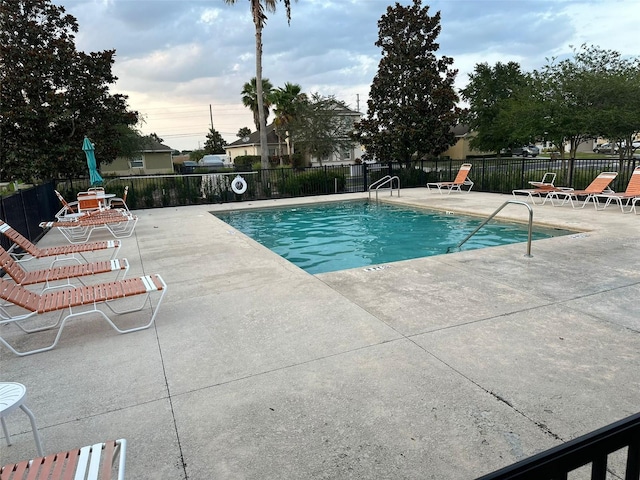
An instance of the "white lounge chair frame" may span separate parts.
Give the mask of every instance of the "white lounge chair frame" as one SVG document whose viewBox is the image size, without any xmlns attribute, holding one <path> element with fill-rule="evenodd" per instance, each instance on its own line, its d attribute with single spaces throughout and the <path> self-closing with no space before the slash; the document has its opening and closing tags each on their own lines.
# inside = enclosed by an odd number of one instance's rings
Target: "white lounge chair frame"
<svg viewBox="0 0 640 480">
<path fill-rule="evenodd" d="M 103 317 L 113 329 L 120 333 L 129 333 L 149 328 L 153 323 L 167 290 L 166 282 L 157 274 L 111 282 L 50 291 L 39 295 L 19 285 L 0 279 L 0 298 L 11 305 L 0 306 L 0 342 L 19 357 L 51 350 L 56 346 L 61 336 L 64 326 L 69 319 L 95 313 Z M 33 333 L 53 329 L 59 326 L 55 339 L 49 346 L 25 351 L 17 351 L 2 335 L 7 331 L 1 327 L 5 324 L 16 324 L 24 333 Z M 150 320 L 144 325 L 121 330 L 98 306 L 104 305 L 117 315 L 141 311 L 154 293 L 158 293 L 159 297 L 155 306 L 151 305 L 152 313 Z M 25 320 L 50 312 L 59 312 L 58 320 L 51 324 L 35 328 L 27 328 L 22 324 Z M 115 310 L 111 304 L 122 299 L 141 295 L 144 299 L 141 306 L 122 311 Z M 14 314 L 9 312 L 16 306 L 22 313 Z"/>
<path fill-rule="evenodd" d="M 127 259 L 115 259 L 103 261 L 87 263 L 75 263 L 59 267 L 29 271 L 25 270 L 19 262 L 16 262 L 6 250 L 0 246 L 0 267 L 12 278 L 15 283 L 23 286 L 40 284 L 44 284 L 42 291 L 52 288 L 56 288 L 72 286 L 71 280 L 75 279 L 84 285 L 83 277 L 91 277 L 115 272 L 114 280 L 125 278 L 129 268 L 129 264 Z M 59 284 L 60 280 L 67 283 Z"/>
<path fill-rule="evenodd" d="M 120 439 L 87 446 L 81 448 L 24 461 L 14 464 L 9 464 L 0 468 L 0 475 L 3 480 L 57 480 L 71 478 L 78 480 L 109 480 L 113 478 L 112 472 L 117 463 L 117 475 L 116 480 L 124 480 L 125 476 L 126 452 L 126 439 Z"/>
<path fill-rule="evenodd" d="M 640 166 L 637 166 L 633 171 L 625 192 L 619 193 L 606 193 L 595 195 L 595 200 L 598 204 L 596 207 L 599 210 L 605 210 L 613 200 L 618 204 L 622 212 L 625 213 L 636 212 L 636 203 L 640 195 Z M 601 208 L 598 208 L 600 199 L 606 199 L 605 205 Z M 628 210 L 624 209 L 628 206 Z"/>
<path fill-rule="evenodd" d="M 82 263 L 78 256 L 86 263 L 89 263 L 84 254 L 107 251 L 111 251 L 110 259 L 115 259 L 122 245 L 120 240 L 114 240 L 102 241 L 77 245 L 68 245 L 40 248 L 14 229 L 8 224 L 0 220 L 0 232 L 12 241 L 14 245 L 8 250 L 9 254 L 18 262 L 26 262 L 33 259 L 54 258 L 50 266 L 58 262 L 71 260 Z M 18 251 L 18 248 L 23 250 L 23 252 Z"/>
<path fill-rule="evenodd" d="M 127 200 L 129 186 L 127 184 L 124 188 L 123 195 L 122 197 L 114 197 L 109 199 L 107 204 L 109 208 L 119 208 L 124 210 L 129 214 L 129 209 L 126 203 L 126 198 Z"/>
<path fill-rule="evenodd" d="M 535 187 L 542 187 L 549 186 L 554 187 L 555 177 L 556 179 L 556 173 L 550 172 L 546 172 L 543 176 L 542 180 L 540 181 L 529 181 L 528 183 Z"/>
<path fill-rule="evenodd" d="M 549 193 L 556 190 L 565 191 L 570 191 L 574 189 L 567 187 L 557 187 L 554 185 L 556 174 L 552 172 L 545 172 L 541 181 L 528 181 L 534 188 L 524 189 L 516 189 L 512 190 L 512 196 L 517 197 L 520 195 L 527 195 L 532 204 L 537 205 L 544 205 L 549 198 Z M 541 201 L 536 203 L 536 198 Z"/>
<path fill-rule="evenodd" d="M 594 201 L 594 208 L 598 208 L 597 196 L 606 192 L 610 184 L 617 177 L 617 172 L 602 172 L 583 190 L 573 190 L 565 191 L 561 190 L 553 191 L 548 194 L 553 206 L 561 206 L 570 203 L 573 208 L 577 208 L 574 199 L 578 201 L 580 197 L 585 197 L 580 208 L 584 208 L 590 199 Z M 561 203 L 555 204 L 554 198 Z"/>
<path fill-rule="evenodd" d="M 107 211 L 96 214 L 67 221 L 60 221 L 40 222 L 40 227 L 44 229 L 53 228 L 57 228 L 70 243 L 75 244 L 86 243 L 95 229 L 105 229 L 111 233 L 117 239 L 130 237 L 132 235 L 139 217 L 129 214 L 121 209 L 111 211 Z"/>
<path fill-rule="evenodd" d="M 470 192 L 473 187 L 474 183 L 468 176 L 473 164 L 466 163 L 461 165 L 454 181 L 448 182 L 431 182 L 426 185 L 428 189 L 436 188 L 441 195 L 444 189 L 449 194 L 453 191 L 462 192 L 461 186 L 469 186 L 467 192 Z"/>
</svg>

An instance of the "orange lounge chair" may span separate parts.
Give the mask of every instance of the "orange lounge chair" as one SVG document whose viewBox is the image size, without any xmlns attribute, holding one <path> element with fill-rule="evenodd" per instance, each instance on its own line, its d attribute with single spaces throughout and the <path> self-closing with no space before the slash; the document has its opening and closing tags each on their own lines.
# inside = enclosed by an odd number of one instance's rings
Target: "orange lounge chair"
<svg viewBox="0 0 640 480">
<path fill-rule="evenodd" d="M 126 198 L 127 200 L 129 186 L 128 185 L 124 187 L 123 196 L 121 197 L 113 197 L 108 200 L 108 208 L 118 208 L 123 209 L 129 213 L 129 209 L 126 203 Z"/>
<path fill-rule="evenodd" d="M 70 202 L 72 203 L 67 202 L 65 198 L 56 190 L 54 190 L 55 193 L 60 202 L 61 202 L 62 206 L 61 210 L 55 215 L 57 217 L 72 214 L 78 214 L 78 202 Z"/>
<path fill-rule="evenodd" d="M 462 164 L 456 177 L 453 182 L 437 182 L 427 183 L 428 190 L 431 190 L 432 187 L 437 189 L 442 194 L 443 189 L 447 190 L 447 193 L 450 193 L 455 190 L 455 191 L 462 192 L 461 187 L 464 185 L 469 186 L 468 192 L 473 188 L 474 182 L 469 179 L 468 176 L 470 170 L 473 164 Z"/>
<path fill-rule="evenodd" d="M 515 198 L 520 194 L 526 194 L 533 204 L 538 205 L 544 205 L 549 198 L 549 193 L 556 190 L 573 190 L 566 187 L 557 187 L 554 185 L 556 174 L 551 172 L 548 172 L 543 175 L 542 181 L 528 181 L 535 188 L 523 189 L 516 189 L 512 190 L 512 194 Z M 542 201 L 538 204 L 535 199 L 535 197 Z"/>
<path fill-rule="evenodd" d="M 554 187 L 555 177 L 556 179 L 556 173 L 550 172 L 546 172 L 543 176 L 543 177 L 541 181 L 529 181 L 528 183 L 537 188 L 542 187 Z"/>
<path fill-rule="evenodd" d="M 75 221 L 77 219 L 104 213 L 109 214 L 112 208 L 114 212 L 117 210 L 124 210 L 129 211 L 125 201 L 128 189 L 127 185 L 124 193 L 123 198 L 117 198 L 112 194 L 106 194 L 103 187 L 93 187 L 84 192 L 77 193 L 77 201 L 73 202 L 67 202 L 61 194 L 56 190 L 54 190 L 56 195 L 62 204 L 62 209 L 55 214 L 56 218 L 61 221 Z"/>
<path fill-rule="evenodd" d="M 18 284 L 23 286 L 39 284 L 44 284 L 43 291 L 52 288 L 56 288 L 64 286 L 73 286 L 70 280 L 76 278 L 82 283 L 81 277 L 112 272 L 116 272 L 116 276 L 114 280 L 125 277 L 130 265 L 126 259 L 119 260 L 119 259 L 80 264 L 76 263 L 64 266 L 32 271 L 26 271 L 19 263 L 14 260 L 4 248 L 0 247 L 0 267 Z M 60 281 L 67 281 L 62 285 L 52 285 L 51 282 L 58 282 Z"/>
<path fill-rule="evenodd" d="M 640 196 L 640 166 L 637 166 L 633 171 L 625 192 L 619 193 L 607 193 L 594 196 L 599 205 L 599 199 L 606 199 L 605 205 L 598 210 L 604 210 L 613 201 L 617 202 L 620 207 L 622 212 L 624 213 L 628 213 L 635 210 L 636 199 Z M 625 211 L 625 207 L 629 207 L 629 210 Z"/>
<path fill-rule="evenodd" d="M 575 190 L 553 191 L 548 194 L 553 206 L 561 206 L 567 203 L 571 203 L 572 207 L 576 208 L 574 200 L 578 201 L 580 197 L 585 197 L 581 206 L 583 209 L 590 199 L 594 199 L 594 205 L 597 210 L 598 203 L 595 196 L 604 193 L 608 188 L 610 184 L 617 176 L 617 172 L 602 172 L 583 190 Z M 554 198 L 562 201 L 557 205 L 554 202 Z"/>
<path fill-rule="evenodd" d="M 125 476 L 126 450 L 126 439 L 120 439 L 113 441 L 109 441 L 50 455 L 3 466 L 0 470 L 0 479 L 5 480 L 61 480 L 66 479 L 107 480 L 111 479 L 124 480 Z"/>
<path fill-rule="evenodd" d="M 9 250 L 10 255 L 18 262 L 24 262 L 32 259 L 53 258 L 51 266 L 60 261 L 73 260 L 79 263 L 83 263 L 76 257 L 79 256 L 86 262 L 85 254 L 106 251 L 112 251 L 110 259 L 114 259 L 121 248 L 121 240 L 115 240 L 104 241 L 75 245 L 69 245 L 40 248 L 6 223 L 0 220 L 0 232 L 12 241 L 14 245 Z"/>
<path fill-rule="evenodd" d="M 153 323 L 163 300 L 167 287 L 160 275 L 156 274 L 104 283 L 53 290 L 40 294 L 28 290 L 24 287 L 0 278 L 0 298 L 11 305 L 0 306 L 0 342 L 19 357 L 50 350 L 56 346 L 61 336 L 65 324 L 69 319 L 94 313 L 101 316 L 119 333 L 129 333 L 149 328 Z M 54 340 L 49 346 L 25 351 L 18 351 L 3 337 L 7 332 L 7 328 L 1 328 L 5 324 L 16 324 L 24 333 L 34 333 L 59 327 Z M 104 305 L 117 315 L 141 311 L 154 292 L 159 292 L 159 298 L 148 323 L 127 329 L 121 329 L 97 306 Z M 31 317 L 43 315 L 52 312 L 60 313 L 56 322 L 51 324 L 35 328 L 28 329 L 21 323 Z M 142 305 L 123 311 L 116 311 L 111 304 L 130 297 L 140 297 L 144 299 Z M 15 307 L 19 307 L 22 313 L 12 313 Z"/>
<path fill-rule="evenodd" d="M 97 191 L 93 191 L 83 192 L 79 192 L 77 196 L 79 209 L 80 212 L 91 212 L 105 208 L 103 204 L 98 197 Z"/>
<path fill-rule="evenodd" d="M 516 197 L 520 194 L 526 194 L 531 201 L 532 204 L 537 205 L 544 205 L 550 197 L 550 193 L 558 191 L 571 191 L 572 189 L 565 187 L 559 187 L 542 185 L 536 188 L 528 189 L 516 189 L 511 192 Z M 536 203 L 536 198 L 541 201 Z"/>
</svg>

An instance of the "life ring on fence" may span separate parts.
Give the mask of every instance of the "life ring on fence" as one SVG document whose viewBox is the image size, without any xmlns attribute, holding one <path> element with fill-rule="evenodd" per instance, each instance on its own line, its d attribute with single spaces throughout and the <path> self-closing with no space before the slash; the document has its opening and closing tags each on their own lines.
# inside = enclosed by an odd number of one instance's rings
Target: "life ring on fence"
<svg viewBox="0 0 640 480">
<path fill-rule="evenodd" d="M 233 180 L 231 186 L 232 189 L 234 193 L 238 194 L 242 194 L 246 192 L 247 188 L 247 182 L 241 176 L 237 175 Z"/>
</svg>

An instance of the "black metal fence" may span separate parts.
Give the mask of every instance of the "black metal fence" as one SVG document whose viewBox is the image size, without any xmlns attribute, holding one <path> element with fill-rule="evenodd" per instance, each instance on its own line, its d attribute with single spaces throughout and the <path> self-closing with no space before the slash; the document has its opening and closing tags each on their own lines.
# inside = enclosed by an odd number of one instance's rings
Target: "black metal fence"
<svg viewBox="0 0 640 480">
<path fill-rule="evenodd" d="M 105 189 L 121 197 L 125 185 L 129 185 L 127 203 L 130 209 L 135 209 L 213 203 L 222 203 L 275 198 L 284 198 L 354 192 L 366 192 L 370 185 L 386 175 L 398 176 L 401 188 L 424 187 L 427 182 L 449 181 L 453 179 L 462 163 L 473 164 L 469 177 L 475 182 L 474 191 L 509 193 L 514 189 L 527 188 L 532 180 L 540 181 L 545 172 L 557 173 L 555 184 L 580 189 L 586 187 L 601 171 L 615 171 L 619 173 L 611 188 L 617 191 L 624 191 L 638 160 L 610 158 L 566 160 L 543 158 L 481 158 L 461 161 L 450 160 L 419 161 L 407 163 L 370 164 L 314 167 L 301 169 L 283 168 L 246 172 L 224 171 L 208 174 L 139 176 L 105 179 Z M 78 191 L 86 190 L 89 180 L 75 180 L 71 182 L 59 182 L 57 187 L 67 199 L 74 199 Z M 234 192 L 233 181 L 239 174 L 246 183 L 246 191 L 240 194 Z"/>
<path fill-rule="evenodd" d="M 105 189 L 122 198 L 125 186 L 129 186 L 127 202 L 130 209 L 154 208 L 200 204 L 237 202 L 274 198 L 284 198 L 367 191 L 368 186 L 387 175 L 399 177 L 401 188 L 424 187 L 427 182 L 449 181 L 454 179 L 462 163 L 472 163 L 469 176 L 475 183 L 473 191 L 509 193 L 514 189 L 527 188 L 529 181 L 541 180 L 545 172 L 557 173 L 555 185 L 585 188 L 601 171 L 617 171 L 618 175 L 611 187 L 616 191 L 624 191 L 638 160 L 610 158 L 567 160 L 540 158 L 483 158 L 464 160 L 440 160 L 399 163 L 312 167 L 303 169 L 281 168 L 248 172 L 224 171 L 208 174 L 138 176 L 105 179 Z M 78 192 L 88 189 L 89 179 L 78 179 L 71 181 L 59 181 L 45 184 L 4 197 L 0 200 L 0 217 L 28 238 L 35 239 L 43 233 L 37 223 L 53 218 L 60 205 L 54 193 L 55 188 L 69 201 L 74 200 Z M 239 174 L 246 183 L 246 190 L 242 194 L 234 192 L 234 180 Z"/>
<path fill-rule="evenodd" d="M 626 448 L 625 477 L 620 477 L 621 472 L 617 472 L 616 478 L 623 478 L 627 480 L 638 480 L 640 476 L 640 413 L 638 413 L 605 427 L 489 474 L 478 478 L 478 480 L 566 480 L 571 472 L 581 467 L 590 465 L 591 469 L 590 480 L 606 480 L 608 467 L 608 459 L 611 454 Z"/>
<path fill-rule="evenodd" d="M 38 239 L 44 232 L 39 226 L 39 222 L 53 218 L 55 214 L 60 208 L 59 203 L 54 193 L 55 184 L 51 182 L 46 184 L 36 186 L 32 188 L 21 190 L 11 195 L 0 198 L 0 218 L 28 239 L 34 241 Z M 11 243 L 4 235 L 0 235 L 0 244 L 6 249 L 10 248 Z"/>
</svg>

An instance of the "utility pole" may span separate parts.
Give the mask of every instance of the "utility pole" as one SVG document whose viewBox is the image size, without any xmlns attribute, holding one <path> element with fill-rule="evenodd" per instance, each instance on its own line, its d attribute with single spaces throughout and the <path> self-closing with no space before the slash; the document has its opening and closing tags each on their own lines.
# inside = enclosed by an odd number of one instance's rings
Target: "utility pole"
<svg viewBox="0 0 640 480">
<path fill-rule="evenodd" d="M 212 112 L 212 108 L 211 104 L 209 105 L 210 109 L 210 114 L 211 128 L 213 132 L 213 121 Z"/>
<path fill-rule="evenodd" d="M 360 112 L 360 105 L 359 94 L 357 94 L 357 107 L 356 111 L 359 112 Z"/>
</svg>

